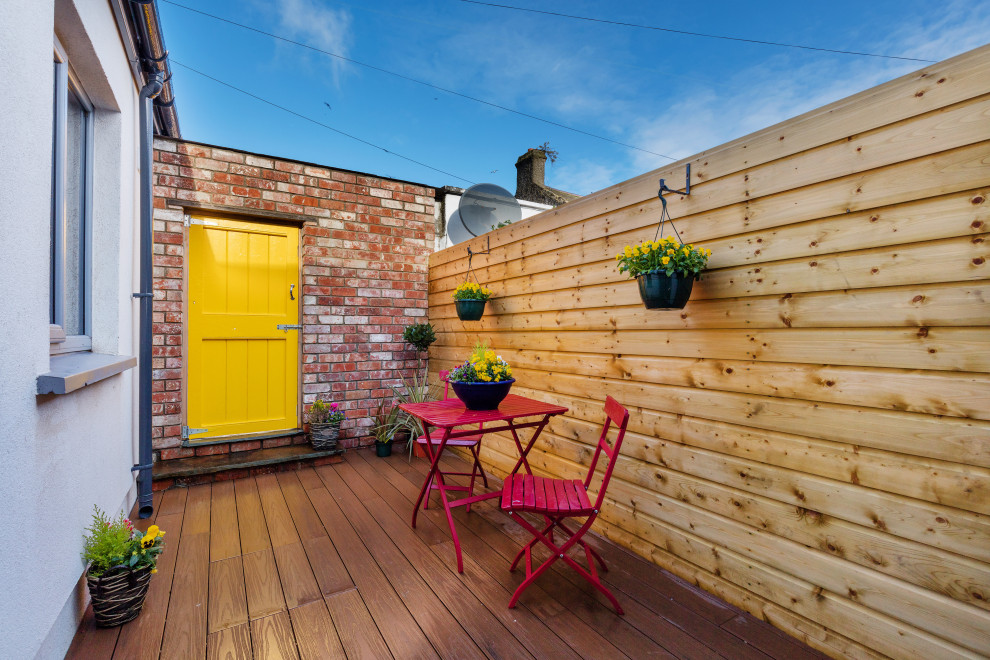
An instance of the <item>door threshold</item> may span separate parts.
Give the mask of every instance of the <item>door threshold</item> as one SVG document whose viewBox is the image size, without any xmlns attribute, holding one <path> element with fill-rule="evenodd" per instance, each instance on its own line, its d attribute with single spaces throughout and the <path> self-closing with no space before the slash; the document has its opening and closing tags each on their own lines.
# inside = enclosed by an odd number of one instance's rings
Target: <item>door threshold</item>
<svg viewBox="0 0 990 660">
<path fill-rule="evenodd" d="M 234 434 L 203 439 L 183 440 L 180 446 L 186 448 L 192 448 L 217 444 L 248 441 L 255 440 L 263 440 L 303 434 L 304 430 L 301 428 L 289 429 L 246 434 Z"/>
</svg>

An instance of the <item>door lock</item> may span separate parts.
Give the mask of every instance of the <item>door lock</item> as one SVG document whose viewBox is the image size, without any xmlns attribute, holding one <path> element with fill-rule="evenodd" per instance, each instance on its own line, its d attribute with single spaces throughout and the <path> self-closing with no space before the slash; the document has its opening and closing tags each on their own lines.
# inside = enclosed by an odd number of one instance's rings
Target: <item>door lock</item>
<svg viewBox="0 0 990 660">
<path fill-rule="evenodd" d="M 277 324 L 276 327 L 278 330 L 282 330 L 287 332 L 289 330 L 302 330 L 303 326 L 299 324 Z"/>
</svg>

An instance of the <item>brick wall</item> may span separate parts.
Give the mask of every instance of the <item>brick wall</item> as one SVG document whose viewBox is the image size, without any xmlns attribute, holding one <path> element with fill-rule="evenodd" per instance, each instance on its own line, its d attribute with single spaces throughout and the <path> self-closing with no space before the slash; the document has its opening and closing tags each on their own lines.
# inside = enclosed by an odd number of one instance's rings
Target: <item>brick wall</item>
<svg viewBox="0 0 990 660">
<path fill-rule="evenodd" d="M 344 447 L 371 442 L 368 427 L 377 402 L 398 380 L 398 374 L 410 375 L 416 366 L 416 355 L 400 337 L 406 325 L 427 320 L 427 258 L 434 240 L 434 189 L 417 184 L 189 142 L 156 138 L 154 172 L 154 258 L 153 441 L 157 460 L 194 456 L 193 448 L 181 448 L 184 306 L 185 235 L 183 214 L 220 211 L 260 219 L 259 213 L 277 219 L 301 220 L 302 318 L 302 395 L 305 408 L 318 397 L 340 402 L 348 414 L 342 432 Z M 204 446 L 194 449 L 199 456 L 305 441 L 301 437 Z"/>
</svg>

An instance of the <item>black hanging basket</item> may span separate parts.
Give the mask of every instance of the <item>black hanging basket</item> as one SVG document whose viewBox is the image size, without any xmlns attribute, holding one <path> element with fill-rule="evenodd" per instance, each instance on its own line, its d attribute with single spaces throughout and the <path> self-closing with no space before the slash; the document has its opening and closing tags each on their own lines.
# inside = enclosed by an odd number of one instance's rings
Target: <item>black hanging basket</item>
<svg viewBox="0 0 990 660">
<path fill-rule="evenodd" d="M 484 313 L 486 300 L 472 299 L 455 300 L 455 305 L 458 317 L 461 321 L 477 321 L 481 319 Z"/>
<path fill-rule="evenodd" d="M 322 451 L 331 450 L 337 448 L 340 430 L 340 423 L 310 423 L 310 441 L 312 446 L 315 450 Z"/>
<path fill-rule="evenodd" d="M 86 579 L 91 596 L 96 626 L 102 627 L 115 627 L 132 620 L 137 617 L 143 606 L 149 587 L 151 575 L 151 566 L 136 570 L 125 567 L 118 567 L 107 572 L 98 577 L 92 577 L 87 572 Z"/>
<path fill-rule="evenodd" d="M 684 309 L 689 298 L 697 275 L 692 274 L 687 276 L 677 273 L 669 275 L 662 273 L 647 273 L 636 276 L 642 301 L 647 309 Z"/>
</svg>

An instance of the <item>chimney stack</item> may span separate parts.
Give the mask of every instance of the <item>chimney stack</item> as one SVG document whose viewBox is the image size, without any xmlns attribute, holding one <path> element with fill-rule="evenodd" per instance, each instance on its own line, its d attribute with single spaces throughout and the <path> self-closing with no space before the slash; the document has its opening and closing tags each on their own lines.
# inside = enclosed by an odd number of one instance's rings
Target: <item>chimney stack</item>
<svg viewBox="0 0 990 660">
<path fill-rule="evenodd" d="M 547 158 L 546 154 L 538 149 L 528 149 L 526 153 L 519 157 L 515 166 L 517 170 L 517 189 L 515 194 L 516 198 L 540 202 L 545 195 L 545 166 Z"/>
</svg>

